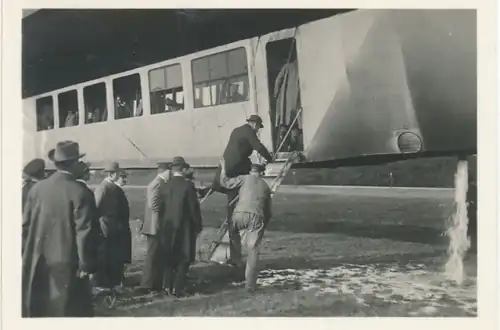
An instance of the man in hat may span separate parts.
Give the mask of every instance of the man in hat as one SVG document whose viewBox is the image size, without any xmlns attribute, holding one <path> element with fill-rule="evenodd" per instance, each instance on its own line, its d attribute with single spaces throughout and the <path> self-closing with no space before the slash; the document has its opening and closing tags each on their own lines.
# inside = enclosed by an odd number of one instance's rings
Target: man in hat
<svg viewBox="0 0 500 330">
<path fill-rule="evenodd" d="M 38 181 L 42 180 L 46 177 L 45 166 L 45 160 L 37 158 L 32 160 L 24 167 L 23 172 L 22 200 L 22 209 L 24 210 L 25 205 L 28 194 L 30 190 Z"/>
<path fill-rule="evenodd" d="M 24 317 L 50 317 L 93 316 L 92 296 L 88 275 L 96 270 L 98 253 L 96 246 L 99 239 L 99 226 L 96 215 L 96 206 L 92 194 L 80 184 L 76 182 L 75 174 L 78 170 L 78 160 L 84 155 L 80 153 L 78 143 L 71 141 L 58 142 L 55 149 L 49 151 L 49 157 L 55 164 L 57 171 L 50 177 L 37 183 L 33 187 L 28 195 L 23 216 L 23 231 L 25 242 L 22 266 L 22 313 Z"/>
<path fill-rule="evenodd" d="M 140 291 L 161 291 L 163 286 L 163 256 L 161 252 L 160 239 L 158 230 L 159 226 L 159 219 L 165 210 L 163 197 L 166 185 L 171 176 L 170 167 L 172 163 L 164 162 L 158 163 L 157 176 L 148 184 L 147 191 L 147 198 L 144 217 L 141 227 L 141 233 L 147 237 L 147 253 L 143 268 L 143 273 L 140 286 Z"/>
<path fill-rule="evenodd" d="M 95 196 L 98 213 L 103 239 L 100 268 L 97 274 L 96 283 L 98 287 L 108 289 L 114 289 L 122 283 L 124 267 L 125 263 L 130 262 L 131 254 L 129 215 L 129 203 L 122 189 L 117 183 L 122 170 L 117 162 L 112 162 L 105 167 L 106 177 L 95 190 Z"/>
<path fill-rule="evenodd" d="M 265 168 L 262 164 L 252 164 L 251 170 L 250 174 L 244 177 L 243 183 L 239 191 L 239 198 L 235 206 L 231 224 L 229 230 L 233 233 L 234 243 L 237 248 L 236 258 L 240 257 L 241 253 L 241 242 L 240 231 L 245 230 L 245 236 L 247 257 L 245 273 L 246 283 L 246 288 L 250 291 L 255 291 L 258 272 L 257 265 L 259 253 L 259 247 L 266 228 L 271 217 L 271 191 L 268 185 L 262 178 Z"/>
<path fill-rule="evenodd" d="M 228 202 L 227 217 L 229 226 L 231 226 L 231 215 L 235 205 L 230 203 L 238 196 L 238 190 L 243 181 L 243 176 L 249 174 L 252 162 L 249 158 L 255 149 L 268 162 L 272 162 L 272 156 L 263 144 L 258 140 L 257 133 L 263 126 L 261 117 L 257 115 L 252 115 L 247 119 L 247 123 L 234 129 L 231 134 L 220 165 L 217 170 L 212 186 L 212 190 L 227 194 Z M 233 263 L 233 256 L 237 252 L 231 232 L 229 236 L 230 242 L 230 257 L 229 264 Z"/>
<path fill-rule="evenodd" d="M 227 145 L 223 155 L 223 160 L 221 163 L 221 169 L 224 175 L 228 178 L 234 178 L 240 175 L 245 175 L 250 172 L 251 162 L 249 158 L 255 149 L 268 162 L 272 162 L 272 156 L 265 146 L 260 142 L 257 136 L 257 133 L 263 126 L 261 117 L 257 115 L 252 115 L 247 119 L 247 123 L 234 129 L 231 134 Z M 232 189 L 232 186 L 225 187 L 223 183 L 223 188 Z"/>
<path fill-rule="evenodd" d="M 86 188 L 90 189 L 90 188 L 87 183 L 90 179 L 90 166 L 91 164 L 87 162 L 79 162 L 79 170 L 77 174 L 76 175 L 77 182 L 79 182 L 83 184 Z"/>
<path fill-rule="evenodd" d="M 182 157 L 175 157 L 171 165 L 172 177 L 168 182 L 166 186 L 165 193 L 162 197 L 165 202 L 165 207 L 159 220 L 159 233 L 163 242 L 163 248 L 165 265 L 164 270 L 164 289 L 169 293 L 178 297 L 186 295 L 185 284 L 190 265 L 195 260 L 196 248 L 196 240 L 202 229 L 202 222 L 200 206 L 196 191 L 192 183 L 184 177 L 189 166 Z"/>
</svg>

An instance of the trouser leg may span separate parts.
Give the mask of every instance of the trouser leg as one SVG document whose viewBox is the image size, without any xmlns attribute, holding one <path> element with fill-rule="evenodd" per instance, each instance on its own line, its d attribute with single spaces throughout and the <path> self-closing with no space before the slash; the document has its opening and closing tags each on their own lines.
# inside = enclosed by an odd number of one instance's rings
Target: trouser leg
<svg viewBox="0 0 500 330">
<path fill-rule="evenodd" d="M 238 192 L 232 192 L 228 194 L 228 211 L 227 217 L 228 221 L 228 231 L 230 251 L 230 260 L 237 261 L 241 259 L 241 238 L 238 230 L 233 221 L 233 213 L 236 203 L 233 203 L 233 205 L 229 205 L 230 202 L 237 196 Z"/>
<path fill-rule="evenodd" d="M 163 261 L 161 258 L 160 247 L 160 243 L 157 237 L 149 235 L 147 237 L 147 245 L 148 243 L 147 253 L 143 269 L 143 273 L 140 284 L 141 288 L 150 289 L 159 289 L 162 287 L 163 273 Z"/>
<path fill-rule="evenodd" d="M 187 273 L 188 273 L 190 265 L 190 262 L 185 261 L 181 261 L 176 265 L 175 270 L 175 274 L 174 289 L 176 294 L 183 294 L 185 293 L 185 289 L 187 277 Z"/>
<path fill-rule="evenodd" d="M 246 213 L 239 213 L 235 215 L 236 227 L 240 229 L 246 229 L 245 246 L 247 257 L 245 272 L 246 288 L 252 290 L 256 288 L 258 273 L 258 264 L 260 248 L 265 226 L 262 218 L 254 214 Z"/>
</svg>

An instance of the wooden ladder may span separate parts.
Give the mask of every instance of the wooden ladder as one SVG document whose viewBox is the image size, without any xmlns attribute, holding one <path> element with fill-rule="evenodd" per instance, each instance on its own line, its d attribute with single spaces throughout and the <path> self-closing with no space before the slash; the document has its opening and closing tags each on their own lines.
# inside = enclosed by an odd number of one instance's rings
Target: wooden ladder
<svg viewBox="0 0 500 330">
<path fill-rule="evenodd" d="M 201 248 L 198 252 L 198 256 L 200 261 L 212 262 L 218 262 L 214 259 L 213 261 L 214 255 L 222 246 L 222 253 L 224 254 L 225 260 L 229 260 L 229 244 L 228 221 L 227 216 L 225 220 L 219 229 L 217 233 L 217 239 L 213 241 L 205 252 Z M 271 190 L 271 199 L 283 181 L 292 165 L 298 160 L 301 153 L 299 152 L 290 152 L 279 172 L 273 181 L 270 188 Z M 232 206 L 238 200 L 238 196 L 237 196 L 229 203 L 228 208 Z"/>
</svg>

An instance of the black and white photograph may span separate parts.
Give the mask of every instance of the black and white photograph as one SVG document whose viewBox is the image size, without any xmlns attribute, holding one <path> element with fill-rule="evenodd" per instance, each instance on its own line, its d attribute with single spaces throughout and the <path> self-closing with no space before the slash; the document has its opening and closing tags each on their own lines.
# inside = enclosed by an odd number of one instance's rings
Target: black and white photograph
<svg viewBox="0 0 500 330">
<path fill-rule="evenodd" d="M 19 270 L 19 314 L 21 318 L 226 317 L 458 318 L 478 319 L 478 289 L 483 279 L 478 270 L 478 259 L 496 269 L 497 261 L 478 257 L 483 232 L 496 231 L 495 212 L 478 212 L 484 206 L 478 202 L 478 176 L 485 185 L 496 173 L 479 173 L 478 77 L 479 11 L 473 8 L 268 8 L 23 8 L 21 20 L 21 101 L 16 111 L 22 119 L 20 151 L 22 155 L 22 199 L 8 222 L 19 227 L 19 245 L 8 249 Z M 484 218 L 481 231 L 477 227 L 479 213 L 492 218 Z M 9 174 L 16 185 L 17 174 Z"/>
</svg>

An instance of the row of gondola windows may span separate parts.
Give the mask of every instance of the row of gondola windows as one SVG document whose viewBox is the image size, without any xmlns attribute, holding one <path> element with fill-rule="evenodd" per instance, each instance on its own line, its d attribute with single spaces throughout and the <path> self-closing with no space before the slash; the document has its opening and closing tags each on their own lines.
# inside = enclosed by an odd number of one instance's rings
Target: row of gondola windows
<svg viewBox="0 0 500 330">
<path fill-rule="evenodd" d="M 247 58 L 245 48 L 237 48 L 232 50 L 210 55 L 191 61 L 193 96 L 193 108 L 200 108 L 247 101 L 249 97 L 249 84 Z M 175 64 L 150 70 L 148 74 L 150 94 L 151 115 L 170 112 L 180 111 L 184 109 L 184 92 L 181 64 Z M 115 119 L 121 119 L 142 116 L 143 110 L 140 75 L 134 74 L 127 76 L 113 79 L 113 94 Z M 106 85 L 102 82 L 83 88 L 84 110 L 84 123 L 89 124 L 107 121 L 108 112 L 106 98 Z M 58 94 L 57 99 L 59 107 L 59 128 L 75 126 L 80 124 L 78 94 L 76 89 Z M 36 101 L 37 121 L 37 131 L 54 129 L 53 100 L 51 96 L 41 98 Z"/>
</svg>

